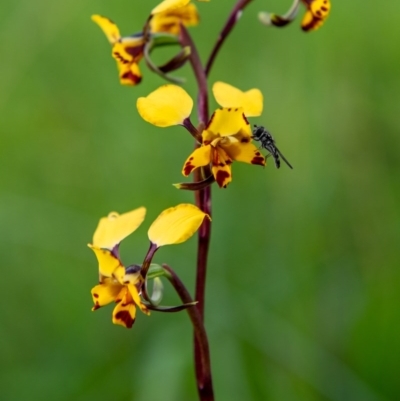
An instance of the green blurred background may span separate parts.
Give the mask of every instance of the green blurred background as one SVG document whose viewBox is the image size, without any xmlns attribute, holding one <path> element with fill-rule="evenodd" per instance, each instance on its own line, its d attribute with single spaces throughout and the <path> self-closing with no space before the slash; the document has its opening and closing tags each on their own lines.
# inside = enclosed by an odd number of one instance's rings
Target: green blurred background
<svg viewBox="0 0 400 401">
<path fill-rule="evenodd" d="M 330 18 L 322 29 L 305 35 L 299 28 L 300 19 L 284 30 L 265 28 L 255 19 L 259 10 L 284 12 L 291 1 L 253 1 L 222 50 L 212 72 L 210 82 L 221 80 L 244 89 L 260 87 L 265 99 L 263 115 L 250 122 L 267 125 L 295 170 L 275 169 L 271 161 L 265 169 L 237 163 L 233 167 L 234 181 L 225 191 L 213 186 L 213 228 L 207 291 L 206 320 L 211 347 L 216 400 L 382 401 L 400 399 L 400 290 L 400 190 L 399 186 L 400 100 L 399 2 L 334 1 Z M 146 229 L 162 209 L 192 200 L 192 194 L 174 189 L 171 183 L 183 181 L 180 170 L 193 145 L 190 137 L 182 128 L 159 129 L 141 121 L 135 107 L 136 97 L 146 95 L 164 82 L 141 65 L 145 81 L 136 88 L 120 87 L 107 39 L 89 17 L 96 12 L 116 20 L 124 35 L 140 29 L 155 1 L 72 0 L 68 2 L 4 0 L 0 12 L 1 58 L 0 66 L 1 164 L 0 217 L 2 267 L 0 331 L 0 391 L 2 400 L 155 401 L 196 400 L 192 361 L 191 328 L 186 314 L 154 314 L 149 318 L 139 313 L 132 331 L 111 324 L 111 306 L 92 314 L 90 290 L 97 280 L 97 263 L 87 246 L 99 218 L 112 210 L 123 212 L 145 204 L 149 214 L 143 226 L 123 243 L 121 251 L 125 263 L 140 263 L 147 249 Z M 207 56 L 233 1 L 216 0 L 199 5 L 204 24 L 191 30 L 203 59 Z M 192 290 L 194 285 L 195 238 L 187 243 L 160 250 L 154 262 L 169 262 Z M 188 77 L 187 89 L 192 96 L 197 95 L 191 70 L 187 67 L 178 72 Z M 179 302 L 167 285 L 166 304 Z"/>
</svg>

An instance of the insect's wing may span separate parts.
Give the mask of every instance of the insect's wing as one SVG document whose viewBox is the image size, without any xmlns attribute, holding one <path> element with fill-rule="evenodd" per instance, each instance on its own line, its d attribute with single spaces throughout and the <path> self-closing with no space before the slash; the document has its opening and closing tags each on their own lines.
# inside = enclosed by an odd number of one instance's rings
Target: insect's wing
<svg viewBox="0 0 400 401">
<path fill-rule="evenodd" d="M 292 165 L 288 162 L 288 161 L 280 151 L 277 147 L 276 149 L 277 153 L 279 154 L 283 161 L 287 164 L 289 168 L 293 169 Z"/>
</svg>

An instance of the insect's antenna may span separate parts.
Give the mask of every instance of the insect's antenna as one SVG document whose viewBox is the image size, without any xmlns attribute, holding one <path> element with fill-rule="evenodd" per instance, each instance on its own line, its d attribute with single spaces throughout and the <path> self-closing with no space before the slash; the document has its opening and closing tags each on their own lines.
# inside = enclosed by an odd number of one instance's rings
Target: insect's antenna
<svg viewBox="0 0 400 401">
<path fill-rule="evenodd" d="M 287 165 L 290 169 L 293 169 L 292 165 L 291 165 L 281 152 L 280 152 L 278 148 L 276 148 L 277 151 L 282 159 Z"/>
</svg>

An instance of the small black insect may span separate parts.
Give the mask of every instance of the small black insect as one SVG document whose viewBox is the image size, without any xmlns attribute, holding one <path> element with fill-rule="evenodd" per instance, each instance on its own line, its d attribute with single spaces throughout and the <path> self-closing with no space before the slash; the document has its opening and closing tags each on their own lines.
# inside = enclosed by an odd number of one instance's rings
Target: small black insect
<svg viewBox="0 0 400 401">
<path fill-rule="evenodd" d="M 270 132 L 266 130 L 263 126 L 254 125 L 253 134 L 253 140 L 261 142 L 261 147 L 265 149 L 271 154 L 266 157 L 271 155 L 274 159 L 275 164 L 278 169 L 280 168 L 280 156 L 283 161 L 287 164 L 289 168 L 293 169 L 292 165 L 291 165 L 275 145 L 275 141 Z"/>
</svg>

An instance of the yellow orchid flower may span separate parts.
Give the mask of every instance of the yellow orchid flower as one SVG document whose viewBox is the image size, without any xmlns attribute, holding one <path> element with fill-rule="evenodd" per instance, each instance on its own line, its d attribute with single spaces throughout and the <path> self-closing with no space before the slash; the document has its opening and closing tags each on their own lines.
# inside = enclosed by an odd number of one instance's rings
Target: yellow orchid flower
<svg viewBox="0 0 400 401">
<path fill-rule="evenodd" d="M 226 187 L 232 179 L 231 168 L 232 161 L 238 161 L 265 166 L 265 158 L 252 142 L 252 132 L 246 116 L 259 116 L 262 111 L 262 93 L 257 89 L 243 92 L 232 86 L 218 81 L 213 87 L 214 96 L 222 108 L 215 111 L 201 135 L 202 145 L 191 154 L 184 164 L 182 172 L 184 176 L 188 176 L 194 169 L 211 164 L 212 173 L 219 186 Z M 138 99 L 137 106 L 139 113 L 147 122 L 160 127 L 166 127 L 176 125 L 186 125 L 186 121 L 190 121 L 190 114 L 192 110 L 193 102 L 189 95 L 180 87 L 168 84 L 161 87 L 147 96 Z"/>
<path fill-rule="evenodd" d="M 100 15 L 93 15 L 91 18 L 103 31 L 112 46 L 112 56 L 116 61 L 119 74 L 120 84 L 133 86 L 140 83 L 142 79 L 142 75 L 138 64 L 145 55 L 146 46 L 150 45 L 152 35 L 161 34 L 166 34 L 175 35 L 179 34 L 180 24 L 187 26 L 197 25 L 199 20 L 198 12 L 194 4 L 183 4 L 178 7 L 172 8 L 165 7 L 164 11 L 151 14 L 146 25 L 146 34 L 142 31 L 130 36 L 122 37 L 116 24 L 108 18 Z"/>
<path fill-rule="evenodd" d="M 264 12 L 259 13 L 259 20 L 266 25 L 273 25 L 279 27 L 286 26 L 296 18 L 299 8 L 301 2 L 306 8 L 306 12 L 302 20 L 301 26 L 303 31 L 307 32 L 310 31 L 315 30 L 322 26 L 329 14 L 331 6 L 330 0 L 294 0 L 293 4 L 286 14 L 282 16 L 276 14 Z"/>
<path fill-rule="evenodd" d="M 94 304 L 93 311 L 112 302 L 116 302 L 112 317 L 113 323 L 131 328 L 135 320 L 137 306 L 143 313 L 150 315 L 149 309 L 141 299 L 141 293 L 145 278 L 142 266 L 136 265 L 125 267 L 118 256 L 118 247 L 120 242 L 137 229 L 145 217 L 146 209 L 142 207 L 120 215 L 113 211 L 106 217 L 101 218 L 93 236 L 93 243 L 88 245 L 94 252 L 98 262 L 99 276 L 99 284 L 92 288 L 91 292 Z M 182 243 L 191 237 L 198 229 L 205 218 L 210 217 L 192 204 L 181 204 L 174 207 L 164 210 L 153 223 L 149 229 L 148 234 L 151 243 L 152 255 L 160 246 Z M 147 267 L 151 262 L 151 258 L 146 257 Z"/>
</svg>

